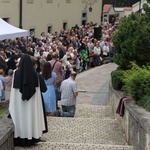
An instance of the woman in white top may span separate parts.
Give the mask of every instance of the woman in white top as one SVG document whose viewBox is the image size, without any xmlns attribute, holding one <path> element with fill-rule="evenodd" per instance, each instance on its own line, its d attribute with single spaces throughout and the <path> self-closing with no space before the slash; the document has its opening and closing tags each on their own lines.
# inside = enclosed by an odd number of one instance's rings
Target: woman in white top
<svg viewBox="0 0 150 150">
<path fill-rule="evenodd" d="M 103 57 L 108 57 L 109 55 L 109 51 L 110 51 L 109 47 L 108 42 L 105 42 L 105 44 L 103 48 Z"/>
<path fill-rule="evenodd" d="M 94 52 L 93 61 L 93 66 L 99 66 L 101 63 L 100 57 L 101 51 L 101 49 L 99 45 L 99 42 L 96 42 L 96 44 L 94 48 Z"/>
</svg>

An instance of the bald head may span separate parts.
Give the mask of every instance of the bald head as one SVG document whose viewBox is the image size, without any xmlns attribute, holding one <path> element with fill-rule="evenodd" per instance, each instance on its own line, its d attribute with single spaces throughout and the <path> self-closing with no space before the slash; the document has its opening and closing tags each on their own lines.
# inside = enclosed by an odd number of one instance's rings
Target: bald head
<svg viewBox="0 0 150 150">
<path fill-rule="evenodd" d="M 53 52 L 52 54 L 52 58 L 58 58 L 58 53 L 57 52 Z"/>
<path fill-rule="evenodd" d="M 76 79 L 77 73 L 74 71 L 73 70 L 70 74 L 70 76 L 74 81 Z"/>
</svg>

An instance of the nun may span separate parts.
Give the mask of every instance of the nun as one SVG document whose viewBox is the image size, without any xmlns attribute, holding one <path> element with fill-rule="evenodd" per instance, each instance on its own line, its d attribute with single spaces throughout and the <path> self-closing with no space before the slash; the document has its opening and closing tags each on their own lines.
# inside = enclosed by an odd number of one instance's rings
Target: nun
<svg viewBox="0 0 150 150">
<path fill-rule="evenodd" d="M 20 146 L 24 147 L 26 146 L 30 146 L 40 141 L 42 136 L 46 131 L 47 126 L 45 120 L 44 108 L 43 106 L 41 93 L 40 84 L 40 80 L 38 75 L 34 67 L 31 59 L 29 55 L 25 54 L 21 57 L 18 68 L 14 73 L 13 79 L 12 80 L 12 84 L 10 98 L 9 109 L 10 115 L 14 124 L 14 129 L 15 127 L 14 134 L 14 146 Z"/>
</svg>

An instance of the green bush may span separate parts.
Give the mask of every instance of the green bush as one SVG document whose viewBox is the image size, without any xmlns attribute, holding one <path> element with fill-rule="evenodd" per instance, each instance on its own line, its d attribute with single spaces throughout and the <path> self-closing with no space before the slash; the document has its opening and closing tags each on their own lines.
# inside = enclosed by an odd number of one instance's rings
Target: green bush
<svg viewBox="0 0 150 150">
<path fill-rule="evenodd" d="M 140 66 L 146 65 L 144 66 L 150 65 L 150 40 L 150 15 L 150 0 L 147 0 L 147 4 L 146 2 L 143 6 L 143 10 L 146 11 L 140 15 L 140 16 L 135 13 L 133 13 L 122 19 L 120 24 L 119 24 L 118 28 L 112 38 L 116 53 L 113 58 L 113 61 L 117 64 L 118 64 L 121 69 L 126 70 L 131 68 L 130 61 L 135 62 L 138 66 L 142 67 Z"/>
<path fill-rule="evenodd" d="M 131 70 L 124 71 L 123 76 L 124 74 L 124 78 L 122 78 L 122 79 L 125 84 L 125 88 L 128 93 L 130 93 L 131 97 L 134 99 L 137 104 L 141 106 L 150 111 L 150 67 L 144 67 L 146 66 L 140 67 L 135 64 L 136 63 L 132 63 L 132 67 Z"/>
<path fill-rule="evenodd" d="M 118 68 L 117 69 L 111 72 L 111 77 L 112 87 L 116 90 L 122 90 L 122 89 L 124 85 L 123 81 L 122 83 L 123 74 L 123 70 L 122 70 Z"/>
</svg>

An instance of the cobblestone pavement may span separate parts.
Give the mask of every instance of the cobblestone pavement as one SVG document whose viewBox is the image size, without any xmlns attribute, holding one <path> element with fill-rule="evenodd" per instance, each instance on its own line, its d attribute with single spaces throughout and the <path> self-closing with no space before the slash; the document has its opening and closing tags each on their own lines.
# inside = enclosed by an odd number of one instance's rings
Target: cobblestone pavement
<svg viewBox="0 0 150 150">
<path fill-rule="evenodd" d="M 93 68 L 89 70 L 78 75 L 76 81 L 80 92 L 77 101 L 77 107 L 76 113 L 74 118 L 50 117 L 48 117 L 48 124 L 49 132 L 43 135 L 43 138 L 47 141 L 39 143 L 34 146 L 27 148 L 16 147 L 15 150 L 133 150 L 132 146 L 127 145 L 123 134 L 118 121 L 113 117 L 111 107 L 108 105 L 106 106 L 109 92 L 108 87 L 106 84 L 110 77 L 110 72 L 117 67 L 114 63 L 110 63 L 99 67 Z"/>
</svg>

